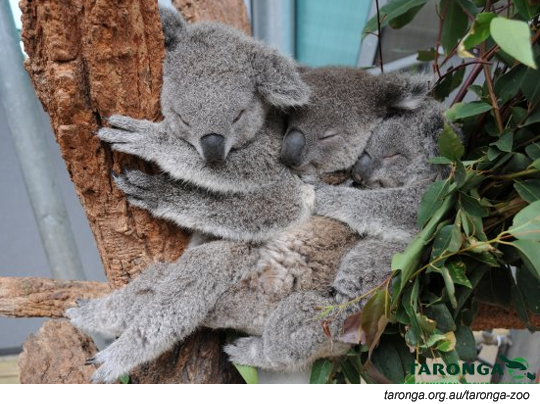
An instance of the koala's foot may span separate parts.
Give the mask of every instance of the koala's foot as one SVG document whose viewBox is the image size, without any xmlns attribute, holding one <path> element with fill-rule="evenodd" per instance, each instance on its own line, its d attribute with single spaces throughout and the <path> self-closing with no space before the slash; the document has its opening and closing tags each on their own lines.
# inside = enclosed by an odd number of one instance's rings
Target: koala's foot
<svg viewBox="0 0 540 404">
<path fill-rule="evenodd" d="M 85 365 L 95 364 L 100 366 L 94 373 L 91 378 L 91 383 L 113 383 L 117 381 L 119 377 L 131 370 L 132 368 L 121 363 L 121 355 L 118 354 L 114 348 L 115 342 L 107 348 L 99 352 L 93 357 L 86 360 Z"/>
<path fill-rule="evenodd" d="M 126 327 L 125 323 L 115 311 L 111 309 L 111 305 L 108 297 L 84 300 L 82 299 L 77 300 L 78 307 L 66 309 L 65 316 L 70 319 L 71 324 L 85 332 L 98 333 L 106 337 L 113 338 L 121 334 Z"/>
<path fill-rule="evenodd" d="M 270 361 L 264 354 L 264 343 L 262 337 L 247 337 L 238 339 L 233 343 L 225 346 L 224 350 L 229 356 L 230 361 L 236 364 L 257 367 L 257 368 L 266 369 L 281 370 L 281 366 Z"/>
</svg>

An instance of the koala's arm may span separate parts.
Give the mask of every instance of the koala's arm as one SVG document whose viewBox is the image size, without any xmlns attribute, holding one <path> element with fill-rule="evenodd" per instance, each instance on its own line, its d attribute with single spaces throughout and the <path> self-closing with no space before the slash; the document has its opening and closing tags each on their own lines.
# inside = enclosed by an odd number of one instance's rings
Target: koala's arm
<svg viewBox="0 0 540 404">
<path fill-rule="evenodd" d="M 110 144 L 112 149 L 118 151 L 137 156 L 147 161 L 153 162 L 175 179 L 187 181 L 195 185 L 219 192 L 247 192 L 279 178 L 286 181 L 290 181 L 293 175 L 283 166 L 279 162 L 279 151 L 281 139 L 275 133 L 280 133 L 279 122 L 269 121 L 270 127 L 264 129 L 257 140 L 257 147 L 246 147 L 232 151 L 226 161 L 221 164 L 206 164 L 193 146 L 184 140 L 168 133 L 166 120 L 158 123 L 145 120 L 141 120 L 119 115 L 113 115 L 107 120 L 112 127 L 102 127 L 97 134 L 100 139 Z"/>
<path fill-rule="evenodd" d="M 397 188 L 383 188 L 369 190 L 338 186 L 321 185 L 316 191 L 316 211 L 318 215 L 329 217 L 345 223 L 360 234 L 378 237 L 383 240 L 405 241 L 410 239 L 416 231 L 416 213 L 425 188 L 425 183 L 410 186 Z"/>
<path fill-rule="evenodd" d="M 155 216 L 168 219 L 185 228 L 237 241 L 264 241 L 276 233 L 303 222 L 311 215 L 314 202 L 314 193 L 311 187 L 302 183 L 298 178 L 296 182 L 278 182 L 260 187 L 250 193 L 217 193 L 176 181 L 162 175 L 153 176 L 134 170 L 114 178 L 119 188 L 126 193 L 129 203 L 149 211 Z"/>
</svg>

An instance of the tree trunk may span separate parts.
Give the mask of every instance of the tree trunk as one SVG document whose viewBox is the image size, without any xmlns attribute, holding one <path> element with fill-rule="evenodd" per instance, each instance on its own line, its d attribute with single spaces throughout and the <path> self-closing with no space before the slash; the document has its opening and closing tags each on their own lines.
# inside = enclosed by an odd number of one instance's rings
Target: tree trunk
<svg viewBox="0 0 540 404">
<path fill-rule="evenodd" d="M 156 1 L 143 0 L 22 0 L 23 41 L 28 58 L 25 64 L 37 94 L 48 114 L 65 162 L 93 232 L 109 283 L 113 288 L 124 285 L 152 262 L 177 260 L 189 237 L 169 223 L 151 218 L 146 212 L 129 206 L 123 195 L 111 182 L 110 170 L 120 171 L 124 166 L 152 170 L 150 166 L 133 157 L 111 151 L 94 136 L 94 132 L 114 113 L 153 120 L 160 120 L 159 101 L 164 53 L 163 40 Z M 136 380 L 140 382 L 214 383 L 239 381 L 237 373 L 224 358 L 220 346 L 223 337 L 218 334 L 205 332 L 197 334 L 159 360 L 160 367 L 151 371 L 139 369 Z M 82 355 L 72 355 L 73 349 L 42 349 L 51 346 L 52 341 L 61 341 L 71 335 L 70 342 L 77 341 L 74 330 L 64 325 L 46 323 L 43 329 L 26 343 L 23 358 L 30 358 L 32 352 L 40 352 L 44 362 L 56 364 L 39 370 L 28 360 L 21 360 L 21 380 L 25 382 L 70 381 L 65 376 L 65 369 L 83 369 Z M 181 1 L 179 5 L 189 11 L 189 17 L 194 21 L 200 17 L 235 21 L 241 29 L 249 26 L 242 0 L 227 0 L 227 9 L 212 0 Z M 65 361 L 61 367 L 58 360 Z"/>
</svg>

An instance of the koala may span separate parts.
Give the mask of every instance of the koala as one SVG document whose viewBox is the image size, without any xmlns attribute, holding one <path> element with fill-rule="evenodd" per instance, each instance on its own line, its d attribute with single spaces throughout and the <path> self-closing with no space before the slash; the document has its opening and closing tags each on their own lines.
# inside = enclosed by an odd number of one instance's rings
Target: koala
<svg viewBox="0 0 540 404">
<path fill-rule="evenodd" d="M 303 182 L 280 162 L 280 147 L 285 127 L 283 111 L 306 104 L 310 91 L 308 85 L 303 82 L 293 62 L 275 51 L 229 27 L 214 23 L 187 24 L 177 12 L 161 7 L 160 12 L 164 34 L 166 50 L 161 98 L 162 121 L 157 123 L 116 115 L 107 119 L 111 127 L 98 130 L 99 139 L 110 144 L 112 149 L 134 155 L 157 164 L 164 174 L 153 176 L 134 170 L 114 176 L 116 184 L 127 195 L 129 203 L 147 210 L 156 216 L 171 220 L 182 227 L 213 236 L 244 242 L 261 242 L 286 229 L 298 225 L 311 215 L 314 202 L 313 188 Z"/>
<path fill-rule="evenodd" d="M 216 328 L 233 328 L 248 333 L 252 337 L 242 338 L 225 348 L 234 362 L 274 370 L 289 370 L 306 366 L 319 357 L 344 354 L 350 345 L 328 339 L 322 331 L 316 308 L 345 302 L 380 284 L 388 274 L 392 255 L 404 246 L 403 241 L 382 240 L 354 230 L 354 224 L 325 217 L 315 217 L 279 234 L 263 244 L 244 243 L 228 240 L 217 240 L 187 250 L 175 264 L 155 264 L 124 288 L 105 297 L 80 303 L 78 308 L 69 309 L 66 315 L 81 329 L 119 338 L 88 362 L 102 364 L 93 377 L 94 381 L 111 381 L 136 366 L 154 358 L 201 326 Z M 422 154 L 424 165 L 436 147 L 418 147 L 424 143 L 436 144 L 436 124 L 425 125 L 424 120 L 441 122 L 439 104 L 427 101 L 415 111 L 402 111 L 366 127 L 364 131 L 348 131 L 334 138 L 357 137 L 358 142 L 365 142 L 365 152 L 375 164 L 386 156 L 379 154 L 379 142 L 387 139 L 388 144 L 398 143 L 401 137 L 407 139 L 400 153 L 412 161 Z M 330 161 L 336 161 L 336 165 L 325 168 L 331 172 L 348 165 L 357 179 L 361 178 L 364 185 L 373 181 L 371 175 L 351 154 L 348 163 L 342 154 L 349 151 L 339 146 L 330 147 L 316 132 L 306 130 L 305 121 L 292 113 L 287 133 L 303 130 L 306 141 L 301 150 L 304 157 L 324 153 L 313 149 L 324 147 Z M 407 165 L 394 180 L 407 187 L 416 173 L 410 170 L 414 165 Z M 332 335 L 338 335 L 345 314 L 358 310 L 359 305 L 351 305 L 331 326 Z M 336 191 L 349 188 L 362 198 L 377 190 L 336 187 L 328 187 Z M 283 140 L 282 154 L 289 153 L 287 135 Z M 387 203 L 395 205 L 400 200 L 391 198 Z M 351 209 L 349 201 L 342 206 L 346 211 Z M 435 176 L 432 169 L 426 169 L 430 177 Z M 327 187 L 320 185 L 317 191 L 325 191 Z M 408 208 L 415 212 L 416 205 Z M 333 102 L 331 98 L 323 102 Z"/>
</svg>

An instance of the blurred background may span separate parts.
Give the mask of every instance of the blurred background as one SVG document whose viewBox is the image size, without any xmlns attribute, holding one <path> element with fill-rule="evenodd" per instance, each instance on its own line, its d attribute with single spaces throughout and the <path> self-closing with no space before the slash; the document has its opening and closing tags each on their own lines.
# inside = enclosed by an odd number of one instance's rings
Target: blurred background
<svg viewBox="0 0 540 404">
<path fill-rule="evenodd" d="M 16 147 L 19 133 L 13 133 L 8 124 L 5 103 L 9 101 L 9 94 L 3 94 L 0 106 L 0 237 L 0 276 L 71 277 L 54 266 L 65 261 L 81 268 L 76 277 L 102 281 L 106 280 L 92 235 L 60 154 L 46 116 L 39 103 L 34 100 L 27 106 L 37 122 L 38 130 L 34 135 L 40 143 L 40 152 L 45 167 L 37 167 L 32 161 L 34 151 L 23 146 Z M 366 22 L 376 11 L 375 2 L 370 0 L 341 0 L 334 2 L 319 0 L 244 0 L 252 26 L 253 35 L 303 63 L 312 66 L 335 65 L 360 66 L 373 66 L 377 49 L 377 39 L 374 35 L 361 42 L 361 32 Z M 381 35 L 385 71 L 407 68 L 417 65 L 416 50 L 432 46 L 437 36 L 438 21 L 425 15 L 434 15 L 435 1 L 424 8 L 411 24 L 399 31 L 388 30 Z M 37 330 L 42 322 L 40 319 L 9 319 L 0 317 L 0 354 L 17 353 L 28 334 Z M 39 222 L 45 223 L 47 218 L 34 213 L 33 204 L 50 200 L 49 207 L 62 218 L 62 232 L 74 241 L 67 252 L 49 251 L 42 238 L 59 236 L 54 234 L 47 236 Z M 18 0 L 1 0 L 3 14 L 12 14 L 18 36 L 21 27 Z M 25 175 L 40 176 L 55 189 L 28 190 L 24 180 Z M 20 160 L 30 156 L 29 163 Z M 0 77 L 0 79 L 9 81 L 11 77 Z M 382 0 L 378 2 L 382 6 L 387 2 Z M 35 195 L 33 202 L 29 194 Z"/>
</svg>

